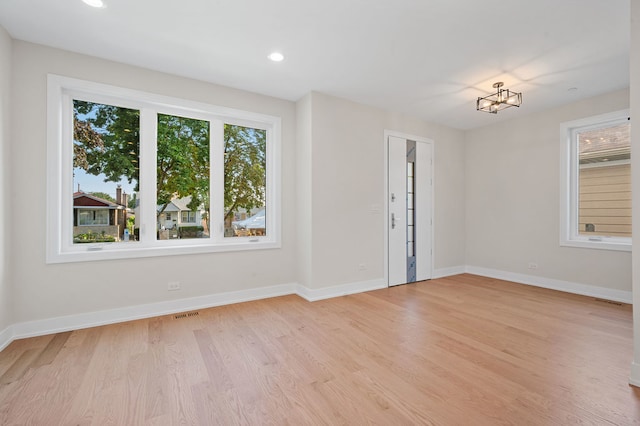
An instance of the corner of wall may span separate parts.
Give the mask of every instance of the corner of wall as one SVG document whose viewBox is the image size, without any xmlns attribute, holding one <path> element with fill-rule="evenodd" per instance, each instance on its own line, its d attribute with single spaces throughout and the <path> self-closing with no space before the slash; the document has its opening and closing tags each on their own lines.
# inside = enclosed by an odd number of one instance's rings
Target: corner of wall
<svg viewBox="0 0 640 426">
<path fill-rule="evenodd" d="M 310 286 L 312 265 L 311 260 L 311 199 L 312 183 L 311 176 L 312 110 L 312 93 L 308 93 L 296 102 L 296 142 L 295 146 L 296 152 L 296 207 L 298 216 L 297 227 L 296 255 L 298 258 L 296 263 L 297 267 L 296 276 L 298 282 L 303 286 Z"/>
<path fill-rule="evenodd" d="M 13 41 L 5 29 L 0 26 L 0 235 L 3 235 L 0 239 L 0 347 L 2 347 L 4 337 L 10 333 L 10 327 L 13 320 L 13 308 L 10 266 L 10 258 L 11 230 L 9 225 L 11 211 L 9 207 L 11 203 L 10 196 L 10 149 L 9 142 L 11 138 L 10 133 L 11 113 L 10 109 L 12 64 L 12 49 Z"/>
<path fill-rule="evenodd" d="M 637 111 L 640 115 L 640 61 L 640 4 L 631 1 L 630 9 L 631 32 L 630 43 L 630 116 L 634 116 Z M 640 233 L 640 157 L 634 154 L 631 159 L 632 163 L 632 234 L 638 236 Z M 634 351 L 630 379 L 631 384 L 640 387 L 640 309 L 633 309 L 633 325 Z M 632 250 L 632 286 L 633 302 L 635 306 L 640 306 L 640 250 Z M 640 145 L 640 133 L 632 131 L 631 136 L 632 152 Z"/>
</svg>

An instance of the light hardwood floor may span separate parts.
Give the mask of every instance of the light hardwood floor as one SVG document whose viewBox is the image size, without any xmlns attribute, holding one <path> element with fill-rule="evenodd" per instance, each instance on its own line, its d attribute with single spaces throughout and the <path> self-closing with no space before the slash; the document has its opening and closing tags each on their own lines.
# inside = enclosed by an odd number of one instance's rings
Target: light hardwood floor
<svg viewBox="0 0 640 426">
<path fill-rule="evenodd" d="M 5 425 L 152 425 L 315 424 L 556 425 L 640 425 L 640 390 L 628 385 L 632 348 L 631 306 L 470 275 L 457 276 L 311 303 L 291 296 L 200 310 L 196 316 L 168 316 L 15 341 L 0 354 L 0 424 Z"/>
</svg>

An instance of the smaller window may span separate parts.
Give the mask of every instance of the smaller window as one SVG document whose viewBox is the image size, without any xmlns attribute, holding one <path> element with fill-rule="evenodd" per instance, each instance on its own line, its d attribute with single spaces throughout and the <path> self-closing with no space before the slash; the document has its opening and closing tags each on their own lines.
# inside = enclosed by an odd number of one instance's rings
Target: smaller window
<svg viewBox="0 0 640 426">
<path fill-rule="evenodd" d="M 631 167 L 630 128 L 628 110 L 614 113 L 563 123 L 561 127 L 562 155 L 562 165 L 561 176 L 562 180 L 561 203 L 562 208 L 561 227 L 561 245 L 618 250 L 631 250 Z"/>
<path fill-rule="evenodd" d="M 80 226 L 103 225 L 109 225 L 108 217 L 108 210 L 79 210 L 78 214 L 80 219 L 78 221 Z"/>
<path fill-rule="evenodd" d="M 181 214 L 181 222 L 184 223 L 195 223 L 196 221 L 196 212 L 190 211 L 182 211 Z"/>
</svg>

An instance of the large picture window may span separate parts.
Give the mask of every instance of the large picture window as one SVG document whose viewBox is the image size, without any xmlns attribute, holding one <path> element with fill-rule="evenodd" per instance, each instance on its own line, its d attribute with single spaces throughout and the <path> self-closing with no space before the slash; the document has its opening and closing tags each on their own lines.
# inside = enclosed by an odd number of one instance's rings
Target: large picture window
<svg viewBox="0 0 640 426">
<path fill-rule="evenodd" d="M 279 247 L 279 174 L 280 118 L 274 117 L 50 75 L 48 82 L 48 209 L 47 262 L 61 262 Z M 235 219 L 246 212 L 258 212 L 242 221 Z"/>
<path fill-rule="evenodd" d="M 631 168 L 630 125 L 627 110 L 565 123 L 561 127 L 562 149 L 562 208 L 561 244 L 570 246 L 622 250 L 630 250 L 631 244 Z"/>
</svg>

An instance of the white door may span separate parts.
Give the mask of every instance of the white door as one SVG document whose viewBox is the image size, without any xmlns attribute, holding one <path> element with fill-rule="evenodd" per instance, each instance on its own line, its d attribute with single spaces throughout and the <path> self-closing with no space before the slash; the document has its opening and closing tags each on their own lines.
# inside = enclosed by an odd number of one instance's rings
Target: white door
<svg viewBox="0 0 640 426">
<path fill-rule="evenodd" d="M 387 266 L 389 286 L 430 279 L 432 275 L 432 207 L 433 198 L 432 183 L 432 142 L 424 140 L 415 140 L 389 135 L 387 142 L 387 181 L 388 185 L 387 196 L 387 243 Z"/>
</svg>

